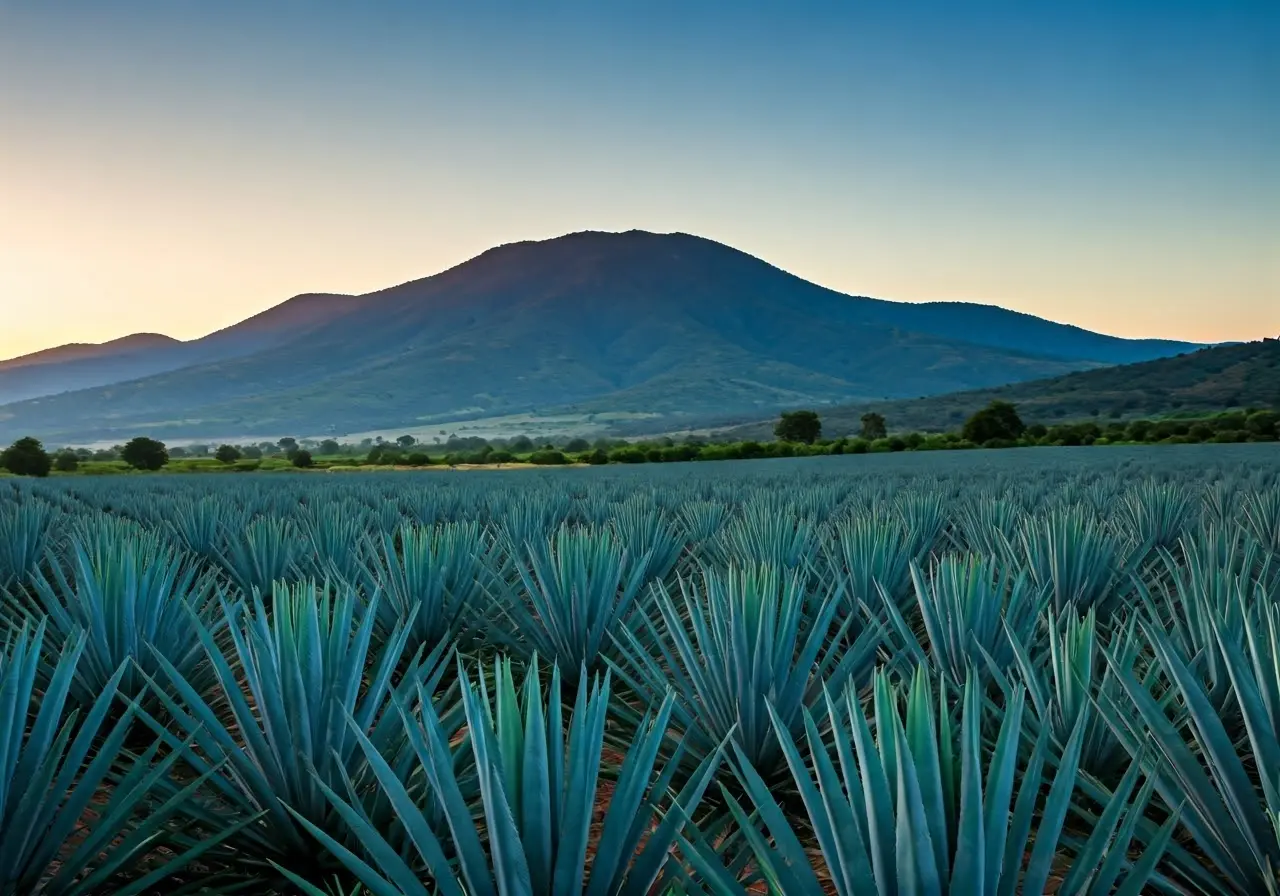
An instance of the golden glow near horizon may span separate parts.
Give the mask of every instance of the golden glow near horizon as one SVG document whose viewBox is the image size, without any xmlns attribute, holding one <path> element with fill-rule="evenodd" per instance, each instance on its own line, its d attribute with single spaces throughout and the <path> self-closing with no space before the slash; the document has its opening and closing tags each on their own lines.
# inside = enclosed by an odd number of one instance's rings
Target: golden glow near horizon
<svg viewBox="0 0 1280 896">
<path fill-rule="evenodd" d="M 587 229 L 685 231 L 726 243 L 842 293 L 910 301 L 953 300 L 989 303 L 1119 336 L 1225 341 L 1280 335 L 1280 165 L 1255 58 L 1264 29 L 1238 16 L 1203 21 L 1156 12 L 1055 18 L 1048 10 L 960 22 L 983 51 L 962 50 L 941 6 L 929 26 L 889 8 L 815 26 L 744 9 L 728 29 L 719 14 L 635 21 L 592 6 L 563 19 L 446 16 L 413 7 L 378 16 L 344 5 L 209 6 L 122 3 L 113 13 L 89 6 L 74 16 L 0 2 L 0 357 L 148 330 L 188 340 L 236 322 L 303 291 L 365 292 L 436 273 L 497 244 Z"/>
</svg>

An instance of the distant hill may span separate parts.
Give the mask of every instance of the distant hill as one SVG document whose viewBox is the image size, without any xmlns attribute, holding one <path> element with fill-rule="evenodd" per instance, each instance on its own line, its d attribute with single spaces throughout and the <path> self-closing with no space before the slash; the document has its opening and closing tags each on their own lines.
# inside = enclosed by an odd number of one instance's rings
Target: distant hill
<svg viewBox="0 0 1280 896">
<path fill-rule="evenodd" d="M 1280 409 L 1280 339 L 1266 339 L 1261 341 L 1213 347 L 1173 357 L 1082 372 L 1046 379 L 904 401 L 859 403 L 822 409 L 824 434 L 836 436 L 857 434 L 862 414 L 872 411 L 883 414 L 891 431 L 956 431 L 973 412 L 996 400 L 1013 402 L 1025 422 L 1059 423 L 1090 419 L 1102 421 L 1203 414 L 1251 407 Z M 772 420 L 726 428 L 722 434 L 728 438 L 757 439 L 772 438 Z"/>
<path fill-rule="evenodd" d="M 0 371 L 32 366 L 56 364 L 89 359 L 98 359 L 136 352 L 169 347 L 179 344 L 178 340 L 161 334 L 138 333 L 101 343 L 71 343 L 5 360 L 0 360 Z"/>
<path fill-rule="evenodd" d="M 297 321 L 284 311 L 294 300 L 258 316 L 284 315 L 290 324 L 269 326 L 261 339 L 251 320 L 192 344 L 207 353 L 153 375 L 0 406 L 0 438 L 30 432 L 55 441 L 121 438 L 144 431 L 160 437 L 339 433 L 571 407 L 582 413 L 617 411 L 659 415 L 655 425 L 671 427 L 730 414 L 766 416 L 781 407 L 908 397 L 984 387 L 1182 352 L 1197 346 L 1167 341 L 1117 339 L 989 306 L 951 303 L 912 304 L 849 296 L 815 285 L 734 249 L 697 236 L 636 232 L 583 232 L 545 241 L 503 245 L 435 276 L 357 297 L 326 297 L 317 313 Z"/>
<path fill-rule="evenodd" d="M 0 405 L 35 398 L 120 383 L 199 364 L 215 362 L 268 349 L 346 311 L 352 297 L 326 294 L 298 296 L 223 330 L 186 343 L 160 334 L 136 334 L 99 344 L 69 344 L 0 362 Z"/>
</svg>

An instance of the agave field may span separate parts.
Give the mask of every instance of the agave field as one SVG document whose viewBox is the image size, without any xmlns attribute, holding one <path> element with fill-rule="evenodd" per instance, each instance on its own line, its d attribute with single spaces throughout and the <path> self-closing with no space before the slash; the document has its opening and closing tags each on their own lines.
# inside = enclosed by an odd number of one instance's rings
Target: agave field
<svg viewBox="0 0 1280 896">
<path fill-rule="evenodd" d="M 0 480 L 0 895 L 201 892 L 481 896 L 931 894 L 1280 893 L 1280 452 L 1272 445 L 1070 450 L 1066 449 L 478 473 L 267 474 Z"/>
</svg>

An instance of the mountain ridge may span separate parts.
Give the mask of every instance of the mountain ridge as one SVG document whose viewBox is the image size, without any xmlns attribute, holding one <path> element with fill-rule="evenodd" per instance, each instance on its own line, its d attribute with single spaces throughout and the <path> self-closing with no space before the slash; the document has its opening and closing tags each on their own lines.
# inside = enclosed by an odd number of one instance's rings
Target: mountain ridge
<svg viewBox="0 0 1280 896">
<path fill-rule="evenodd" d="M 1143 357 L 1159 357 L 1198 346 L 1164 340 L 1125 340 L 982 304 L 898 302 L 844 294 L 813 284 L 742 251 L 692 234 L 583 231 L 553 239 L 502 244 L 437 274 L 357 296 L 309 294 L 294 299 L 223 331 L 196 341 L 210 350 L 209 357 L 146 376 L 0 406 L 0 435 L 26 430 L 59 438 L 115 437 L 144 431 L 177 436 L 203 431 L 322 433 L 400 426 L 427 419 L 482 417 L 577 405 L 586 413 L 617 410 L 692 419 L 713 412 L 771 411 L 782 405 L 925 395 L 1047 376 Z M 251 322 L 266 315 L 269 323 L 260 335 Z"/>
</svg>

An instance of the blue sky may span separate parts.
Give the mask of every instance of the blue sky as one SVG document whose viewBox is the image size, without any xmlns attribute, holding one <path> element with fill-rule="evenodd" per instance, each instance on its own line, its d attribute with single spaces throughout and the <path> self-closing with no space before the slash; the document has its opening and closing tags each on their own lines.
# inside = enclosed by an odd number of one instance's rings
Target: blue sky
<svg viewBox="0 0 1280 896">
<path fill-rule="evenodd" d="M 96 341 L 143 329 L 193 338 L 306 290 L 361 292 L 436 272 L 499 243 L 585 229 L 686 231 L 721 240 L 836 290 L 903 300 L 953 299 L 994 303 L 1120 335 L 1234 340 L 1280 334 L 1280 3 L 580 3 L 24 2 L 0 1 L 0 357 L 68 341 Z"/>
</svg>

